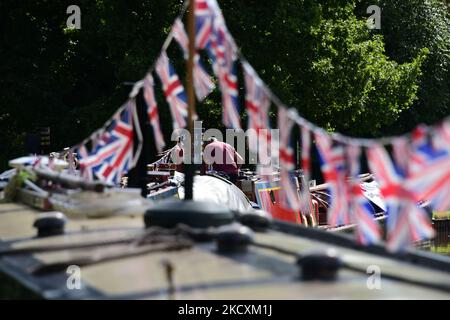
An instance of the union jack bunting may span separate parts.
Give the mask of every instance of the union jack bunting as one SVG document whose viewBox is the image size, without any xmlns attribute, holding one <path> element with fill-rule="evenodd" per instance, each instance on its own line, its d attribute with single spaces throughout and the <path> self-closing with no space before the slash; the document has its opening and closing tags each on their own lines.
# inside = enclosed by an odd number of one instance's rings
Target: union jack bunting
<svg viewBox="0 0 450 320">
<path fill-rule="evenodd" d="M 248 63 L 244 62 L 243 65 L 244 74 L 246 89 L 246 94 L 245 103 L 248 114 L 248 129 L 251 129 L 255 131 L 256 135 L 249 135 L 249 149 L 254 152 L 261 151 L 263 157 L 267 154 L 266 150 L 261 150 L 264 146 L 267 148 L 270 137 L 270 127 L 268 114 L 271 102 L 265 86 L 252 67 Z M 259 149 L 258 146 L 258 141 L 262 142 Z"/>
<path fill-rule="evenodd" d="M 433 133 L 433 137 L 431 141 L 434 148 L 440 148 L 446 150 L 450 153 L 450 120 L 446 120 L 441 123 L 435 127 Z"/>
<path fill-rule="evenodd" d="M 149 73 L 144 80 L 144 98 L 146 102 L 147 106 L 147 111 L 151 125 L 152 125 L 155 141 L 156 148 L 160 153 L 166 145 L 165 143 L 163 135 L 161 130 L 159 116 L 157 106 L 157 104 L 154 93 L 154 81 L 153 76 Z"/>
<path fill-rule="evenodd" d="M 304 127 L 301 127 L 301 162 L 304 178 L 306 185 L 302 188 L 301 197 L 301 213 L 311 213 L 312 211 L 310 207 L 311 202 L 310 201 L 309 185 L 310 175 L 311 177 L 310 171 L 311 163 L 310 165 L 311 143 L 311 135 L 308 129 Z"/>
<path fill-rule="evenodd" d="M 169 105 L 173 121 L 173 125 L 174 129 L 184 128 L 187 124 L 186 120 L 188 112 L 186 92 L 179 78 L 170 62 L 166 52 L 162 52 L 156 64 L 156 71 L 161 81 L 166 99 Z"/>
<path fill-rule="evenodd" d="M 429 128 L 423 125 L 421 125 L 413 131 L 410 140 L 405 137 L 396 138 L 393 143 L 393 152 L 396 163 L 405 173 L 406 176 L 411 172 L 421 170 L 423 166 L 429 164 L 439 155 L 439 151 L 435 149 L 429 138 Z"/>
<path fill-rule="evenodd" d="M 238 88 L 236 67 L 237 55 L 237 47 L 227 28 L 222 14 L 216 0 L 207 0 L 205 1 L 197 0 L 196 4 L 198 12 L 196 14 L 198 22 L 197 35 L 197 46 L 200 48 L 206 48 L 213 65 L 213 69 L 219 81 L 220 87 L 222 94 L 223 116 L 223 122 L 226 127 L 237 129 L 241 128 L 238 99 Z"/>
<path fill-rule="evenodd" d="M 195 0 L 196 30 L 196 44 L 197 48 L 201 49 L 205 49 L 210 40 L 211 35 L 212 31 L 212 24 L 214 16 L 214 12 L 210 9 L 210 5 L 208 4 L 209 0 Z"/>
<path fill-rule="evenodd" d="M 91 152 L 88 151 L 85 145 L 81 146 L 78 150 L 79 155 L 80 159 L 80 169 L 82 177 L 87 180 L 90 181 L 94 180 L 95 172 L 97 172 L 104 162 L 108 162 L 114 155 L 118 148 L 117 144 L 109 144 L 110 136 L 111 125 L 105 130 L 100 132 L 100 131 L 95 132 L 91 137 L 91 143 L 92 145 Z M 113 118 L 113 119 L 117 119 L 117 113 Z"/>
<path fill-rule="evenodd" d="M 240 129 L 241 125 L 238 104 L 239 104 L 238 95 L 238 90 L 237 77 L 236 66 L 234 65 L 232 69 L 228 73 L 220 72 L 219 77 L 220 88 L 222 93 L 223 117 L 223 122 L 226 127 L 236 129 Z"/>
<path fill-rule="evenodd" d="M 333 146 L 333 141 L 329 135 L 322 133 L 315 133 L 316 145 L 318 150 L 322 173 L 327 183 L 331 198 L 331 204 L 328 210 L 328 224 L 335 226 L 343 225 L 351 223 L 351 220 L 348 203 L 348 196 L 346 182 L 346 173 L 345 150 L 342 145 Z"/>
<path fill-rule="evenodd" d="M 85 145 L 81 145 L 77 150 L 77 154 L 79 161 L 79 165 L 80 169 L 81 177 L 88 181 L 93 181 L 93 176 L 92 171 L 87 162 L 89 159 L 89 153 Z"/>
<path fill-rule="evenodd" d="M 223 122 L 225 126 L 229 128 L 240 129 L 241 127 L 239 111 L 238 89 L 236 65 L 236 57 L 234 51 L 225 49 L 225 48 L 230 46 L 226 46 L 228 36 L 223 32 L 225 32 L 221 27 L 220 38 L 215 32 L 208 47 L 208 53 L 212 62 L 214 72 L 219 80 L 220 89 L 222 93 L 223 117 Z"/>
<path fill-rule="evenodd" d="M 209 47 L 208 47 L 211 52 L 216 58 L 216 63 L 223 73 L 231 70 L 237 58 L 237 49 L 236 45 L 227 28 L 223 19 L 216 18 L 214 21 L 214 26 Z"/>
<path fill-rule="evenodd" d="M 74 155 L 74 151 L 73 149 L 69 149 L 67 154 L 68 168 L 68 173 L 72 175 L 75 174 L 75 170 Z"/>
<path fill-rule="evenodd" d="M 291 177 L 291 171 L 295 169 L 294 151 L 290 144 L 290 135 L 294 124 L 293 120 L 289 118 L 287 109 L 283 107 L 278 107 L 278 125 L 280 129 L 280 142 L 279 151 L 280 173 L 280 181 L 282 189 L 280 194 L 281 198 L 282 206 L 289 209 L 296 210 L 300 208 L 298 193 L 296 185 Z"/>
<path fill-rule="evenodd" d="M 447 159 L 449 155 L 444 145 L 440 146 L 433 143 L 428 127 L 420 126 L 414 130 L 412 134 L 411 153 L 407 155 L 410 157 L 411 172 L 416 173 L 422 170 L 427 166 L 443 159 Z"/>
<path fill-rule="evenodd" d="M 113 121 L 108 125 L 106 130 L 103 130 L 95 132 L 91 137 L 91 153 L 96 153 L 100 150 L 107 145 L 111 137 L 112 124 L 118 119 L 119 113 L 117 113 L 112 117 Z"/>
<path fill-rule="evenodd" d="M 437 126 L 436 131 L 435 139 L 434 143 L 440 144 L 444 145 L 446 149 L 450 150 L 450 120 L 446 120 L 441 123 L 441 124 Z"/>
<path fill-rule="evenodd" d="M 350 145 L 346 147 L 348 163 L 348 174 L 350 178 L 348 185 L 350 211 L 352 220 L 356 225 L 356 237 L 358 242 L 364 245 L 367 245 L 375 243 L 379 241 L 381 237 L 380 230 L 377 223 L 374 219 L 374 210 L 370 203 L 364 195 L 358 176 L 360 173 L 360 162 L 361 150 L 359 146 Z"/>
<path fill-rule="evenodd" d="M 121 176 L 134 166 L 139 155 L 142 144 L 142 137 L 137 122 L 136 108 L 134 100 L 130 100 L 124 109 L 115 115 L 105 131 L 98 132 L 96 142 L 93 146 L 92 151 L 88 152 L 85 145 L 81 146 L 78 151 L 81 174 L 86 179 L 92 181 L 95 175 L 99 179 L 108 182 L 120 183 Z M 134 130 L 137 132 L 139 144 L 133 156 L 134 146 Z"/>
<path fill-rule="evenodd" d="M 98 130 L 92 134 L 90 138 L 91 142 L 91 150 L 95 150 L 100 142 L 100 141 L 102 138 L 102 133 L 105 131 L 101 132 Z"/>
<path fill-rule="evenodd" d="M 134 100 L 130 100 L 127 104 L 126 108 L 119 114 L 118 118 L 113 120 L 110 131 L 110 138 L 106 145 L 113 145 L 117 147 L 116 151 L 108 161 L 104 161 L 95 173 L 99 179 L 111 183 L 119 184 L 123 174 L 127 172 L 134 166 L 136 159 L 139 155 L 133 155 L 134 147 L 134 135 L 133 126 L 135 119 L 136 106 Z"/>
<path fill-rule="evenodd" d="M 202 101 L 214 90 L 215 86 L 210 76 L 202 64 L 200 60 L 200 56 L 197 52 L 194 58 L 195 65 L 194 66 L 194 85 L 196 90 L 196 94 L 199 101 Z M 187 61 L 189 53 L 188 49 L 189 43 L 188 37 L 184 28 L 182 21 L 178 18 L 175 22 L 172 28 L 172 32 L 174 37 L 182 49 L 183 51 L 184 57 Z"/>
<path fill-rule="evenodd" d="M 392 251 L 399 251 L 404 249 L 413 242 L 431 238 L 434 236 L 434 231 L 424 210 L 418 206 L 418 200 L 405 184 L 404 178 L 401 173 L 394 165 L 390 159 L 386 150 L 382 146 L 378 145 L 370 148 L 367 152 L 368 161 L 371 170 L 375 175 L 385 201 L 388 215 L 387 226 L 387 248 Z"/>
<path fill-rule="evenodd" d="M 35 155 L 34 161 L 32 165 L 33 169 L 35 169 L 39 168 L 39 165 L 40 167 L 42 161 L 42 157 L 41 156 L 37 156 Z"/>
<path fill-rule="evenodd" d="M 432 139 L 427 127 L 418 127 L 413 133 L 412 137 L 411 150 L 409 157 L 410 169 L 407 176 L 408 186 L 417 196 L 421 200 L 429 200 L 433 208 L 438 211 L 444 211 L 450 208 L 450 168 L 449 164 L 450 158 L 450 149 L 445 142 L 445 128 L 439 126 L 435 133 L 435 139 L 439 139 L 436 144 Z"/>
<path fill-rule="evenodd" d="M 392 143 L 393 149 L 392 147 L 393 156 L 395 160 L 396 164 L 398 170 L 401 170 L 402 174 L 407 177 L 410 167 L 410 163 L 409 159 L 410 153 L 410 143 L 407 138 L 404 137 L 400 137 L 395 139 Z"/>
<path fill-rule="evenodd" d="M 258 175 L 263 176 L 273 183 L 274 173 L 275 171 L 274 166 L 275 162 L 274 155 L 274 151 L 277 145 L 275 145 L 277 137 L 274 137 L 273 141 L 272 138 L 271 133 L 269 129 L 261 129 L 260 132 L 262 137 L 259 141 L 258 146 L 258 162 L 257 171 Z"/>
<path fill-rule="evenodd" d="M 210 40 L 207 47 L 208 52 L 213 63 L 214 70 L 219 79 L 221 78 L 220 73 L 231 73 L 235 67 L 235 63 L 237 59 L 237 48 L 235 43 L 226 26 L 226 25 L 221 13 L 215 16 L 211 35 Z"/>
</svg>

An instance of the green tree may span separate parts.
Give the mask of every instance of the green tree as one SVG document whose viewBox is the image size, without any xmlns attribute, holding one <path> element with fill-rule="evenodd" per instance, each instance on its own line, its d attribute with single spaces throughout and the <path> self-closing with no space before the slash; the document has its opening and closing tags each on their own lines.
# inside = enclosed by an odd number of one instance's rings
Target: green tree
<svg viewBox="0 0 450 320">
<path fill-rule="evenodd" d="M 425 59 L 426 51 L 420 51 L 412 60 L 400 64 L 386 55 L 382 36 L 372 34 L 366 25 L 365 19 L 355 16 L 355 1 L 315 1 L 311 0 L 295 1 L 284 0 L 276 1 L 230 1 L 222 2 L 223 9 L 230 28 L 245 55 L 266 82 L 285 103 L 298 108 L 301 114 L 321 126 L 353 135 L 378 136 L 386 133 L 385 126 L 394 123 L 404 111 L 411 107 L 416 97 L 421 64 Z"/>
<path fill-rule="evenodd" d="M 77 2 L 81 9 L 82 30 L 70 30 L 66 28 L 66 9 L 73 1 L 26 0 L 22 1 L 6 0 L 0 3 L 0 55 L 1 61 L 0 100 L 0 169 L 4 169 L 9 158 L 24 154 L 23 144 L 26 133 L 39 126 L 50 126 L 52 130 L 52 147 L 56 150 L 77 143 L 105 122 L 125 100 L 131 87 L 122 84 L 126 81 L 134 81 L 140 79 L 157 56 L 171 23 L 180 10 L 182 2 L 163 0 L 155 1 L 83 0 Z"/>
<path fill-rule="evenodd" d="M 418 123 L 423 122 L 429 124 L 433 124 L 450 114 L 450 32 L 449 7 L 441 0 L 411 0 L 407 1 L 397 0 L 380 0 L 376 1 L 363 1 L 358 7 L 361 11 L 369 4 L 377 4 L 382 8 L 381 21 L 381 29 L 377 32 L 385 38 L 386 54 L 392 59 L 400 63 L 410 62 L 425 48 L 429 53 L 421 68 L 422 74 L 418 82 L 419 88 L 417 93 L 418 99 L 414 102 L 413 106 L 403 113 L 396 123 L 389 130 L 395 133 L 409 131 Z"/>
</svg>

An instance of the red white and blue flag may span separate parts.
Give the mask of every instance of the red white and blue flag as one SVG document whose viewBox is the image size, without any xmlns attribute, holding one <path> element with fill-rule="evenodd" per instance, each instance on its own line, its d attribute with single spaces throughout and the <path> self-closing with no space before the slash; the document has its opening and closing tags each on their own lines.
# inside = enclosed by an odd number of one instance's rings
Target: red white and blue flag
<svg viewBox="0 0 450 320">
<path fill-rule="evenodd" d="M 400 170 L 403 176 L 407 176 L 410 169 L 410 164 L 409 160 L 410 154 L 410 142 L 404 137 L 398 137 L 393 140 L 392 145 L 392 149 L 393 157 L 395 160 L 397 170 Z"/>
<path fill-rule="evenodd" d="M 225 126 L 229 128 L 240 129 L 241 125 L 239 111 L 238 86 L 236 63 L 236 59 L 234 51 L 230 49 L 226 49 L 229 35 L 226 34 L 223 28 L 219 28 L 218 32 L 213 34 L 212 39 L 208 48 L 208 52 L 213 65 L 213 69 L 219 81 L 220 89 L 222 93 L 223 117 L 223 122 Z"/>
<path fill-rule="evenodd" d="M 445 149 L 450 150 L 450 120 L 445 120 L 435 128 L 435 139 L 432 141 L 438 145 L 442 145 Z"/>
<path fill-rule="evenodd" d="M 144 92 L 144 99 L 147 105 L 147 112 L 151 125 L 152 125 L 155 142 L 156 147 L 159 152 L 163 152 L 162 151 L 166 144 L 165 143 L 163 135 L 161 130 L 157 104 L 154 93 L 154 81 L 153 76 L 149 73 L 144 80 L 144 86 L 143 84 Z"/>
<path fill-rule="evenodd" d="M 133 130 L 134 126 L 136 109 L 135 100 L 130 100 L 127 104 L 126 108 L 121 112 L 117 118 L 113 120 L 110 132 L 111 135 L 107 145 L 117 145 L 117 149 L 113 156 L 107 161 L 103 163 L 95 173 L 99 179 L 111 183 L 119 184 L 123 174 L 127 173 L 134 166 L 138 156 L 133 154 L 134 150 L 134 134 Z"/>
<path fill-rule="evenodd" d="M 449 142 L 446 143 L 446 130 L 444 126 L 437 127 L 437 129 L 434 133 L 434 142 L 432 138 L 432 133 L 428 127 L 420 126 L 413 132 L 411 145 L 409 154 L 403 157 L 408 158 L 409 168 L 407 175 L 408 186 L 417 196 L 421 200 L 430 201 L 433 208 L 438 211 L 444 211 L 450 209 L 450 153 Z"/>
<path fill-rule="evenodd" d="M 294 150 L 290 144 L 290 136 L 294 124 L 293 120 L 289 117 L 287 108 L 282 107 L 278 107 L 278 124 L 280 131 L 279 159 L 281 191 L 280 195 L 281 205 L 285 208 L 297 211 L 300 207 L 297 186 L 295 182 L 296 180 L 291 178 L 291 173 L 295 168 Z"/>
<path fill-rule="evenodd" d="M 416 241 L 433 238 L 434 231 L 424 210 L 418 206 L 418 199 L 414 193 L 410 191 L 406 185 L 402 170 L 399 170 L 392 162 L 386 150 L 381 145 L 377 145 L 370 148 L 367 152 L 368 161 L 371 170 L 375 175 L 376 179 L 380 186 L 381 192 L 386 204 L 388 217 L 387 224 L 387 246 L 390 251 L 399 251 L 404 249 Z"/>
<path fill-rule="evenodd" d="M 86 146 L 84 144 L 77 148 L 77 156 L 79 160 L 79 165 L 80 169 L 81 177 L 88 181 L 93 181 L 93 176 L 92 171 L 88 165 L 86 165 L 86 163 L 89 157 L 89 153 Z"/>
<path fill-rule="evenodd" d="M 360 173 L 360 161 L 361 151 L 360 147 L 352 145 L 346 146 L 348 165 L 348 175 L 350 179 L 348 182 L 348 188 L 350 204 L 350 210 L 352 222 L 356 224 L 356 237 L 358 242 L 364 245 L 372 244 L 380 241 L 381 235 L 379 227 L 374 218 L 374 209 L 363 193 L 362 187 L 358 176 Z"/>
<path fill-rule="evenodd" d="M 249 147 L 251 151 L 256 152 L 258 151 L 258 140 L 267 147 L 270 140 L 270 130 L 269 117 L 268 115 L 271 101 L 264 84 L 253 69 L 248 63 L 244 62 L 243 67 L 246 89 L 245 105 L 248 113 L 248 129 L 253 130 L 256 135 L 249 135 Z"/>
<path fill-rule="evenodd" d="M 200 56 L 197 52 L 194 58 L 195 65 L 194 66 L 194 85 L 196 90 L 196 94 L 199 101 L 203 101 L 215 88 L 215 86 L 210 76 L 203 65 L 200 60 Z M 189 41 L 181 19 L 178 18 L 175 22 L 172 29 L 172 33 L 174 37 L 182 49 L 183 50 L 184 58 L 188 59 L 188 54 Z"/>
<path fill-rule="evenodd" d="M 72 148 L 70 149 L 69 149 L 67 154 L 68 168 L 68 173 L 72 175 L 76 174 L 75 173 L 75 169 L 74 154 L 75 150 Z"/>
<path fill-rule="evenodd" d="M 272 153 L 272 139 L 269 118 L 269 109 L 271 104 L 271 100 L 265 85 L 250 65 L 246 62 L 243 63 L 243 68 L 246 90 L 245 104 L 248 115 L 248 129 L 249 149 L 258 155 L 258 174 L 266 177 L 271 178 L 274 171 Z"/>
<path fill-rule="evenodd" d="M 156 71 L 161 81 L 166 99 L 169 105 L 173 121 L 173 125 L 174 129 L 184 128 L 187 124 L 186 119 L 188 114 L 187 97 L 183 86 L 174 68 L 170 62 L 166 52 L 162 52 L 156 64 Z"/>
<path fill-rule="evenodd" d="M 207 49 L 208 54 L 212 62 L 214 72 L 219 80 L 220 89 L 222 93 L 223 117 L 223 123 L 227 128 L 241 129 L 239 110 L 237 75 L 236 69 L 237 53 L 237 48 L 235 43 L 226 26 L 225 21 L 216 0 L 197 0 L 196 2 L 197 36 L 196 34 L 197 47 L 201 49 Z"/>
<path fill-rule="evenodd" d="M 328 210 L 328 224 L 332 226 L 337 226 L 349 224 L 351 223 L 351 219 L 349 207 L 349 201 L 346 183 L 346 171 L 345 150 L 342 145 L 337 145 L 333 146 L 333 141 L 328 134 L 319 132 L 315 134 L 317 150 L 318 150 L 322 173 L 328 185 L 328 189 L 331 197 L 331 204 Z"/>
<path fill-rule="evenodd" d="M 208 0 L 195 0 L 196 29 L 196 45 L 198 49 L 205 49 L 208 44 L 209 43 L 212 31 L 212 27 L 215 14 L 211 9 L 212 6 L 209 5 Z"/>
<path fill-rule="evenodd" d="M 80 157 L 80 167 L 83 177 L 89 180 L 93 180 L 94 176 L 103 181 L 119 184 L 123 174 L 124 174 L 134 167 L 141 150 L 142 140 L 140 129 L 137 124 L 136 106 L 134 99 L 128 102 L 125 108 L 115 115 L 106 130 L 102 132 L 91 152 L 88 152 L 85 144 L 77 150 Z M 139 145 L 134 153 L 134 130 L 137 132 Z"/>
<path fill-rule="evenodd" d="M 228 72 L 220 72 L 218 76 L 219 78 L 220 87 L 222 94 L 223 116 L 222 120 L 225 126 L 229 128 L 237 129 L 241 129 L 241 120 L 239 112 L 238 88 L 237 79 L 236 65 L 233 65 L 232 69 Z"/>
<path fill-rule="evenodd" d="M 109 143 L 110 139 L 110 130 L 112 130 L 111 124 L 107 129 L 101 132 L 97 132 L 92 135 L 91 139 L 92 147 L 90 153 L 84 144 L 78 149 L 78 153 L 80 158 L 80 169 L 82 177 L 89 181 L 94 180 L 95 174 L 100 168 L 103 164 L 111 160 L 119 148 L 119 145 Z M 114 119 L 117 118 L 117 113 L 114 117 Z"/>
</svg>

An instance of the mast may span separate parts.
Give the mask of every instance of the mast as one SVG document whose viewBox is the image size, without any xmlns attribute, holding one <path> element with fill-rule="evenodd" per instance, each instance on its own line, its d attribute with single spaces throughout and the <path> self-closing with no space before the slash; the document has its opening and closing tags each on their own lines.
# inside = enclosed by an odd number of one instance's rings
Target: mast
<svg viewBox="0 0 450 320">
<path fill-rule="evenodd" d="M 185 200 L 193 200 L 193 182 L 195 173 L 194 158 L 194 125 L 193 120 L 195 112 L 195 100 L 194 83 L 193 85 L 194 78 L 193 69 L 194 69 L 195 45 L 195 0 L 189 0 L 188 27 L 189 49 L 189 57 L 187 63 L 187 84 L 188 106 L 188 129 L 191 136 L 189 149 L 190 148 L 191 152 L 189 152 L 190 162 L 189 164 L 185 165 Z"/>
</svg>

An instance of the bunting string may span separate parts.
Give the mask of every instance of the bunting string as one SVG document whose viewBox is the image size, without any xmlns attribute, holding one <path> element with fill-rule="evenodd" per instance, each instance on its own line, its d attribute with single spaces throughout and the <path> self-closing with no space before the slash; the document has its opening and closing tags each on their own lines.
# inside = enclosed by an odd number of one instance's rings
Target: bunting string
<svg viewBox="0 0 450 320">
<path fill-rule="evenodd" d="M 244 73 L 245 89 L 245 108 L 249 117 L 248 128 L 258 132 L 250 141 L 250 150 L 260 152 L 259 160 L 267 160 L 267 152 L 272 139 L 270 135 L 269 110 L 272 103 L 277 107 L 278 125 L 280 132 L 279 150 L 271 156 L 279 158 L 283 205 L 290 209 L 308 212 L 307 185 L 299 195 L 291 174 L 295 167 L 291 136 L 294 124 L 299 126 L 301 134 L 301 165 L 307 182 L 311 175 L 311 146 L 313 137 L 318 151 L 323 175 L 328 184 L 332 200 L 328 213 L 328 223 L 334 226 L 352 223 L 357 225 L 357 240 L 364 245 L 380 241 L 380 231 L 374 221 L 373 210 L 362 192 L 358 178 L 361 154 L 366 153 L 370 170 L 374 173 L 387 207 L 388 221 L 388 248 L 395 251 L 402 250 L 412 242 L 432 237 L 434 233 L 429 220 L 423 209 L 418 206 L 418 201 L 429 200 L 435 210 L 446 210 L 450 208 L 450 117 L 433 127 L 421 125 L 412 132 L 400 136 L 371 139 L 351 137 L 338 133 L 331 133 L 300 116 L 297 110 L 286 106 L 261 79 L 236 44 L 227 27 L 217 0 L 195 0 L 196 13 L 196 49 L 194 77 L 197 98 L 201 101 L 207 97 L 216 86 L 200 59 L 200 50 L 206 51 L 222 95 L 223 123 L 228 128 L 241 129 L 241 121 L 239 110 L 237 64 L 241 64 Z M 158 57 L 141 81 L 135 83 L 127 101 L 104 126 L 73 148 L 79 152 L 82 176 L 88 179 L 97 178 L 116 182 L 121 174 L 134 166 L 142 148 L 142 135 L 136 113 L 135 97 L 142 87 L 157 150 L 161 152 L 165 146 L 160 124 L 154 89 L 153 71 L 158 75 L 173 121 L 173 129 L 185 127 L 187 122 L 187 101 L 184 87 L 170 62 L 167 51 L 174 38 L 187 58 L 188 38 L 181 20 L 189 4 L 186 0 L 182 11 L 175 21 Z M 139 145 L 133 146 L 133 128 L 137 135 Z M 385 146 L 392 146 L 392 159 L 386 150 Z M 85 146 L 91 142 L 91 151 Z M 258 149 L 257 140 L 262 142 Z"/>
</svg>

